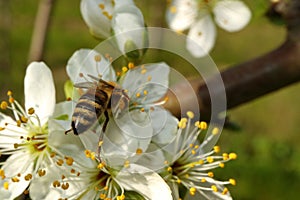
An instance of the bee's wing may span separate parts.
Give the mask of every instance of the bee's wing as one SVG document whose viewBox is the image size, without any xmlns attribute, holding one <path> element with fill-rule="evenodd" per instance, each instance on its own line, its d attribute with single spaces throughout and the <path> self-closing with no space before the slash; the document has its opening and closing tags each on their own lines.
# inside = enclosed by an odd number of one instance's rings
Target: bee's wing
<svg viewBox="0 0 300 200">
<path fill-rule="evenodd" d="M 95 83 L 93 82 L 79 82 L 81 83 L 76 83 L 75 82 L 74 87 L 79 88 L 83 88 L 88 89 L 92 87 L 95 87 Z"/>
</svg>

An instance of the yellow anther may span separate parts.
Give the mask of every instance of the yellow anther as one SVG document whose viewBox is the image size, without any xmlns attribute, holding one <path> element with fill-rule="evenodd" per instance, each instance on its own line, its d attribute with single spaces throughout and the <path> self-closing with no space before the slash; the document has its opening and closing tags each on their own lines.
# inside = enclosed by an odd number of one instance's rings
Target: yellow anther
<svg viewBox="0 0 300 200">
<path fill-rule="evenodd" d="M 61 177 L 62 180 L 66 178 L 66 176 L 62 174 Z"/>
<path fill-rule="evenodd" d="M 141 155 L 143 152 L 144 151 L 140 148 L 138 148 L 137 147 L 136 152 L 137 155 Z"/>
<path fill-rule="evenodd" d="M 123 194 L 119 196 L 117 196 L 117 200 L 124 200 L 125 199 L 125 195 Z"/>
<path fill-rule="evenodd" d="M 98 164 L 97 168 L 99 169 L 103 169 L 105 166 L 105 164 L 101 162 L 101 163 Z"/>
<path fill-rule="evenodd" d="M 5 173 L 4 170 L 0 169 L 0 175 L 3 181 L 4 178 L 5 180 L 6 175 L 5 177 Z"/>
<path fill-rule="evenodd" d="M 65 157 L 66 161 L 66 164 L 70 166 L 73 164 L 74 160 L 72 157 L 65 156 L 67 157 Z"/>
<path fill-rule="evenodd" d="M 6 129 L 4 127 L 0 127 L 0 131 L 2 131 Z"/>
<path fill-rule="evenodd" d="M 88 158 L 92 157 L 91 156 L 91 151 L 89 150 L 85 150 L 85 156 Z"/>
<path fill-rule="evenodd" d="M 124 163 L 124 167 L 127 168 L 130 166 L 130 161 L 128 160 L 127 159 Z"/>
<path fill-rule="evenodd" d="M 168 172 L 172 172 L 172 167 L 169 166 L 167 169 Z"/>
<path fill-rule="evenodd" d="M 225 164 L 221 162 L 220 164 L 219 162 L 219 167 L 222 168 L 226 167 L 225 166 Z"/>
<path fill-rule="evenodd" d="M 220 146 L 214 146 L 214 151 L 215 153 L 219 153 L 220 151 Z"/>
<path fill-rule="evenodd" d="M 28 114 L 31 115 L 35 113 L 34 107 L 33 109 L 32 107 L 28 109 Z"/>
<path fill-rule="evenodd" d="M 19 182 L 20 181 L 17 177 L 13 177 L 12 179 L 11 177 L 12 182 Z"/>
<path fill-rule="evenodd" d="M 207 128 L 207 123 L 203 121 L 201 121 L 199 125 L 199 128 L 203 130 L 206 130 Z"/>
<path fill-rule="evenodd" d="M 194 196 L 196 193 L 196 188 L 195 187 L 191 187 L 189 190 L 190 195 Z"/>
<path fill-rule="evenodd" d="M 103 143 L 103 140 L 101 140 L 98 142 L 98 146 L 101 147 Z"/>
<path fill-rule="evenodd" d="M 179 121 L 178 126 L 179 128 L 184 129 L 186 127 L 187 119 L 185 118 L 183 118 Z"/>
<path fill-rule="evenodd" d="M 176 6 L 171 6 L 170 8 L 170 12 L 173 14 L 174 14 L 178 11 L 177 10 Z"/>
<path fill-rule="evenodd" d="M 237 159 L 237 154 L 235 153 L 230 153 L 229 155 L 229 159 L 233 160 Z"/>
<path fill-rule="evenodd" d="M 138 98 L 142 95 L 139 93 L 140 92 L 136 93 L 136 97 Z"/>
<path fill-rule="evenodd" d="M 206 158 L 207 162 L 210 163 L 214 162 L 214 158 L 210 156 Z"/>
<path fill-rule="evenodd" d="M 207 180 L 204 178 L 202 178 L 201 181 L 203 183 L 205 183 Z"/>
<path fill-rule="evenodd" d="M 122 72 L 125 73 L 129 70 L 128 69 L 125 65 L 123 68 L 122 66 Z"/>
<path fill-rule="evenodd" d="M 235 186 L 236 184 L 236 180 L 234 179 L 229 179 L 229 182 L 230 184 Z"/>
<path fill-rule="evenodd" d="M 23 123 L 27 123 L 28 122 L 28 118 L 24 117 L 26 116 L 21 116 L 21 122 Z"/>
<path fill-rule="evenodd" d="M 121 72 L 117 71 L 119 72 L 116 72 L 116 74 L 118 77 L 121 76 Z"/>
<path fill-rule="evenodd" d="M 46 171 L 41 169 L 39 170 L 38 171 L 38 175 L 41 177 L 45 175 L 46 173 Z"/>
<path fill-rule="evenodd" d="M 22 126 L 21 125 L 21 120 L 17 120 L 16 122 L 18 127 Z"/>
<path fill-rule="evenodd" d="M 219 128 L 215 127 L 214 129 L 213 127 L 212 133 L 213 135 L 217 135 L 219 132 L 220 131 Z"/>
<path fill-rule="evenodd" d="M 214 176 L 214 173 L 212 172 L 208 172 L 207 175 L 211 178 L 215 177 Z"/>
<path fill-rule="evenodd" d="M 64 162 L 62 159 L 58 159 L 56 163 L 58 166 L 62 166 Z"/>
<path fill-rule="evenodd" d="M 228 153 L 223 153 L 222 155 L 223 157 L 224 162 L 225 161 L 229 159 L 229 157 Z"/>
<path fill-rule="evenodd" d="M 75 175 L 76 171 L 75 169 L 71 169 L 70 171 L 73 175 L 74 173 Z"/>
<path fill-rule="evenodd" d="M 110 20 L 112 19 L 112 15 L 110 15 L 107 11 L 103 11 L 102 14 Z"/>
<path fill-rule="evenodd" d="M 145 108 L 141 108 L 140 110 L 141 112 L 145 112 Z"/>
<path fill-rule="evenodd" d="M 141 74 L 144 74 L 148 71 L 146 69 L 142 69 L 141 72 Z"/>
<path fill-rule="evenodd" d="M 152 80 L 152 76 L 149 75 L 147 78 L 147 81 L 151 81 Z"/>
<path fill-rule="evenodd" d="M 57 155 L 56 154 L 55 152 L 51 152 L 50 157 L 53 158 Z"/>
<path fill-rule="evenodd" d="M 145 89 L 143 92 L 144 95 L 147 95 L 148 93 L 147 89 L 146 91 Z"/>
<path fill-rule="evenodd" d="M 29 194 L 29 190 L 25 189 L 27 190 L 24 190 L 23 194 L 28 195 Z"/>
<path fill-rule="evenodd" d="M 23 178 L 27 181 L 28 181 L 32 179 L 32 174 L 28 174 Z"/>
<path fill-rule="evenodd" d="M 218 189 L 216 185 L 212 185 L 211 188 L 214 192 L 218 192 Z"/>
<path fill-rule="evenodd" d="M 100 62 L 101 60 L 101 55 L 97 54 L 99 55 L 95 55 L 94 58 L 94 59 L 96 62 Z"/>
<path fill-rule="evenodd" d="M 194 148 L 194 149 L 198 149 L 199 147 L 199 145 L 195 145 Z"/>
<path fill-rule="evenodd" d="M 106 194 L 105 193 L 101 193 L 99 196 L 99 198 L 103 200 L 104 199 L 106 198 Z"/>
<path fill-rule="evenodd" d="M 225 187 L 222 192 L 223 195 L 225 195 L 229 192 L 228 188 Z"/>
<path fill-rule="evenodd" d="M 7 92 L 7 96 L 12 96 L 13 92 L 12 94 L 12 91 L 8 90 Z"/>
<path fill-rule="evenodd" d="M 177 179 L 176 182 L 179 184 L 181 184 L 181 179 Z"/>
<path fill-rule="evenodd" d="M 128 64 L 128 68 L 131 69 L 133 69 L 135 66 L 133 62 L 129 62 Z"/>
<path fill-rule="evenodd" d="M 2 101 L 0 105 L 0 108 L 4 110 L 7 109 L 8 105 L 9 104 L 5 101 Z"/>
<path fill-rule="evenodd" d="M 61 186 L 61 187 L 63 190 L 67 190 L 69 187 L 69 183 L 63 183 Z"/>
<path fill-rule="evenodd" d="M 204 165 L 204 159 L 203 161 L 202 159 L 198 161 L 198 164 L 202 165 L 203 163 Z"/>
<path fill-rule="evenodd" d="M 60 187 L 60 182 L 57 180 L 56 180 L 52 183 L 53 187 L 56 187 L 54 188 L 59 187 Z"/>
<path fill-rule="evenodd" d="M 100 9 L 104 10 L 105 9 L 105 5 L 102 3 L 101 3 L 98 5 Z"/>
<path fill-rule="evenodd" d="M 4 189 L 8 190 L 9 188 L 9 183 L 8 182 L 4 182 L 3 185 Z"/>
<path fill-rule="evenodd" d="M 91 160 L 96 160 L 96 153 L 95 152 L 91 152 L 91 158 L 90 156 Z"/>
<path fill-rule="evenodd" d="M 169 163 L 169 161 L 165 160 L 164 163 L 166 165 L 170 164 Z"/>
<path fill-rule="evenodd" d="M 10 96 L 9 101 L 11 104 L 14 103 L 14 99 L 15 98 L 11 97 Z"/>
<path fill-rule="evenodd" d="M 195 152 L 197 151 L 193 150 L 191 151 L 192 155 L 195 155 L 197 153 Z"/>
<path fill-rule="evenodd" d="M 192 111 L 188 111 L 187 114 L 187 116 L 191 119 L 195 118 L 194 117 L 194 113 Z"/>
<path fill-rule="evenodd" d="M 19 144 L 18 143 L 14 143 L 14 147 L 16 150 L 19 146 Z"/>
</svg>

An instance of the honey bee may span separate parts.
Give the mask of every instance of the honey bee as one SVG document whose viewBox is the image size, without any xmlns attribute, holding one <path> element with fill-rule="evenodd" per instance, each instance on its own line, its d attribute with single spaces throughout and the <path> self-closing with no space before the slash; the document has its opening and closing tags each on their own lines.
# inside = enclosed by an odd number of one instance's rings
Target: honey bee
<svg viewBox="0 0 300 200">
<path fill-rule="evenodd" d="M 102 141 L 103 133 L 105 132 L 107 125 L 109 121 L 109 115 L 108 111 L 112 111 L 112 113 L 116 116 L 126 108 L 128 107 L 129 103 L 129 98 L 127 94 L 117 83 L 113 82 L 108 82 L 89 75 L 88 76 L 98 81 L 90 82 L 84 82 L 73 85 L 78 88 L 83 88 L 88 89 L 79 99 L 76 105 L 72 116 L 71 129 L 65 132 L 66 135 L 69 131 L 73 131 L 75 135 L 81 134 L 88 130 L 101 118 L 102 114 L 106 117 L 102 127 L 102 132 L 100 135 L 99 141 Z"/>
</svg>

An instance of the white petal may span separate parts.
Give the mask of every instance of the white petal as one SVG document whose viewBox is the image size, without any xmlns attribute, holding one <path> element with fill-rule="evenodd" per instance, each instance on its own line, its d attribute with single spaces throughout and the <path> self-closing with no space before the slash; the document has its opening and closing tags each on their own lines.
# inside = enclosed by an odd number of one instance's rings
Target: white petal
<svg viewBox="0 0 300 200">
<path fill-rule="evenodd" d="M 219 1 L 216 5 L 213 10 L 215 16 L 215 20 L 218 25 L 219 26 L 225 30 L 229 31 L 230 32 L 238 31 L 245 27 L 249 22 L 251 18 L 251 12 L 244 2 L 235 0 L 226 0 L 222 1 Z"/>
<path fill-rule="evenodd" d="M 198 2 L 195 0 L 173 0 L 171 5 L 170 6 L 167 11 L 166 17 L 170 28 L 176 31 L 182 31 L 188 29 L 195 21 L 198 14 L 198 10 L 197 6 Z"/>
<path fill-rule="evenodd" d="M 52 74 L 50 70 L 45 63 L 41 62 L 32 62 L 27 68 L 25 77 L 24 82 L 25 102 L 25 106 L 26 110 L 32 107 L 35 109 L 35 113 L 39 116 L 42 126 L 46 122 L 49 117 L 53 114 L 56 101 L 55 98 L 55 89 Z"/>
<path fill-rule="evenodd" d="M 2 186 L 4 181 L 10 182 L 9 183 L 10 200 L 11 199 L 13 199 L 23 193 L 23 192 L 27 187 L 31 181 L 27 181 L 23 178 L 28 174 L 32 174 L 33 170 L 33 166 L 34 162 L 28 153 L 24 153 L 22 152 L 20 153 L 16 153 L 12 155 L 7 159 L 2 168 L 5 172 L 6 177 L 16 177 L 19 179 L 19 182 L 12 182 L 11 178 L 8 178 L 0 181 L 1 186 Z M 22 174 L 20 175 L 22 176 L 18 177 L 17 176 L 18 173 Z"/>
<path fill-rule="evenodd" d="M 111 34 L 111 21 L 108 16 L 102 14 L 106 12 L 110 15 L 112 15 L 113 10 L 113 6 L 110 0 L 82 0 L 80 6 L 80 10 L 83 18 L 90 30 L 91 34 L 98 38 L 106 38 L 110 36 Z M 105 6 L 104 9 L 100 8 L 99 4 L 103 4 Z"/>
<path fill-rule="evenodd" d="M 126 159 L 133 161 L 139 158 L 129 158 L 136 156 L 136 150 L 141 149 L 144 153 L 150 144 L 153 133 L 149 117 L 146 113 L 135 110 L 128 113 L 118 119 L 111 119 L 105 132 L 105 136 L 102 150 L 106 158 L 109 160 L 110 164 L 118 165 L 123 164 Z"/>
<path fill-rule="evenodd" d="M 119 184 L 120 184 L 127 190 L 132 190 L 137 192 L 152 200 L 172 200 L 171 191 L 169 187 L 163 179 L 156 173 L 146 168 L 139 165 L 132 164 L 131 163 L 129 168 L 125 168 L 119 172 L 116 178 Z"/>
<path fill-rule="evenodd" d="M 177 131 L 178 119 L 171 115 L 171 113 L 167 111 L 162 109 L 156 108 L 152 113 L 151 111 L 152 126 L 154 130 L 154 134 L 152 139 L 152 143 L 153 142 L 161 147 L 165 145 L 170 143 L 176 136 Z"/>
<path fill-rule="evenodd" d="M 140 155 L 138 160 L 134 163 L 148 168 L 154 171 L 158 172 L 166 167 L 165 163 L 166 159 L 164 156 L 164 151 L 158 146 L 152 143 L 150 143 L 148 148 L 146 152 L 144 152 Z"/>
<path fill-rule="evenodd" d="M 137 7 L 132 5 L 133 6 L 128 6 L 118 7 L 115 11 L 114 16 L 112 21 L 112 25 L 117 41 L 119 48 L 120 49 L 122 53 L 127 53 L 127 51 L 135 50 L 139 49 L 144 48 L 147 41 L 146 33 L 146 29 L 144 25 L 144 21 L 143 16 L 141 12 Z M 136 47 L 138 49 L 128 49 L 126 48 L 128 43 L 133 43 L 132 45 Z"/>
<path fill-rule="evenodd" d="M 128 71 L 121 86 L 125 89 L 128 90 L 128 94 L 132 102 L 136 102 L 142 104 L 148 104 L 153 103 L 163 98 L 166 93 L 168 89 L 169 79 L 169 71 L 170 71 L 169 67 L 166 63 L 160 62 L 162 63 L 157 63 L 145 65 L 142 67 L 137 67 L 133 69 Z M 145 95 L 146 99 L 143 96 L 144 91 L 147 91 L 147 95 Z M 141 94 L 141 97 L 136 97 L 137 92 Z"/>
<path fill-rule="evenodd" d="M 192 55 L 196 57 L 201 57 L 206 56 L 213 47 L 215 43 L 216 37 L 216 28 L 210 16 L 206 15 L 207 16 L 204 16 L 195 23 L 194 23 L 189 31 L 187 39 L 187 48 Z"/>
<path fill-rule="evenodd" d="M 16 123 L 13 119 L 8 116 L 4 115 L 5 114 L 0 113 L 0 127 L 4 127 L 5 129 L 1 131 L 0 132 L 0 148 L 3 148 L 14 149 L 14 147 L 13 145 L 20 142 L 20 135 L 18 134 L 21 130 L 21 132 L 25 131 L 21 128 L 14 125 L 12 127 L 10 124 L 16 124 Z M 7 123 L 10 125 L 5 126 L 6 123 Z M 13 137 L 14 136 L 16 137 Z"/>
<path fill-rule="evenodd" d="M 88 49 L 83 49 L 76 51 L 69 60 L 67 66 L 67 73 L 73 83 L 87 82 L 86 78 L 89 78 L 88 75 L 93 75 L 91 76 L 98 77 L 100 74 L 102 79 L 108 81 L 112 81 L 116 80 L 115 72 L 114 71 L 111 66 L 109 61 L 103 56 L 94 50 Z M 101 56 L 101 60 L 100 62 L 96 62 L 95 60 L 95 56 Z M 81 77 L 80 78 L 80 73 L 81 73 L 86 77 L 85 78 Z"/>
</svg>

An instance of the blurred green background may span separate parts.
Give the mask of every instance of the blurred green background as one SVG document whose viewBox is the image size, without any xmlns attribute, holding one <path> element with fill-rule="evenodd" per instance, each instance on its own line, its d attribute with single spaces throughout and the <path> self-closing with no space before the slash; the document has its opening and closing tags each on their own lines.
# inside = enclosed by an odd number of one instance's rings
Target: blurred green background
<svg viewBox="0 0 300 200">
<path fill-rule="evenodd" d="M 234 199 L 254 199 L 261 200 L 270 199 L 274 200 L 285 199 L 299 199 L 300 177 L 300 149 L 299 145 L 300 139 L 300 128 L 299 124 L 300 120 L 300 84 L 295 84 L 231 110 L 228 113 L 232 121 L 240 126 L 241 130 L 237 131 L 225 130 L 222 134 L 219 144 L 224 151 L 235 151 L 238 155 L 238 159 L 227 164 L 225 168 L 216 171 L 216 175 L 224 179 L 234 177 L 237 181 L 237 186 L 229 186 Z M 23 100 L 23 80 L 27 63 L 27 59 L 33 27 L 39 0 L 26 0 L 26 4 L 23 0 L 0 0 L 0 71 L 0 100 L 6 99 L 6 90 L 13 90 L 16 98 Z M 68 59 L 75 51 L 81 48 L 94 48 L 99 42 L 91 37 L 81 17 L 79 8 L 80 0 L 61 0 L 56 2 L 51 20 L 45 51 L 44 60 L 54 73 L 58 101 L 64 100 L 63 83 L 67 79 L 65 68 Z M 259 56 L 275 48 L 285 40 L 285 28 L 271 23 L 263 15 L 267 6 L 266 0 L 252 1 L 248 0 L 248 4 L 254 13 L 251 23 L 244 29 L 237 33 L 231 34 L 218 29 L 218 37 L 216 45 L 211 55 L 217 65 L 221 69 Z M 145 20 L 149 26 L 166 26 L 162 13 L 166 6 L 159 0 L 146 1 L 138 0 L 137 4 L 145 14 Z"/>
</svg>

